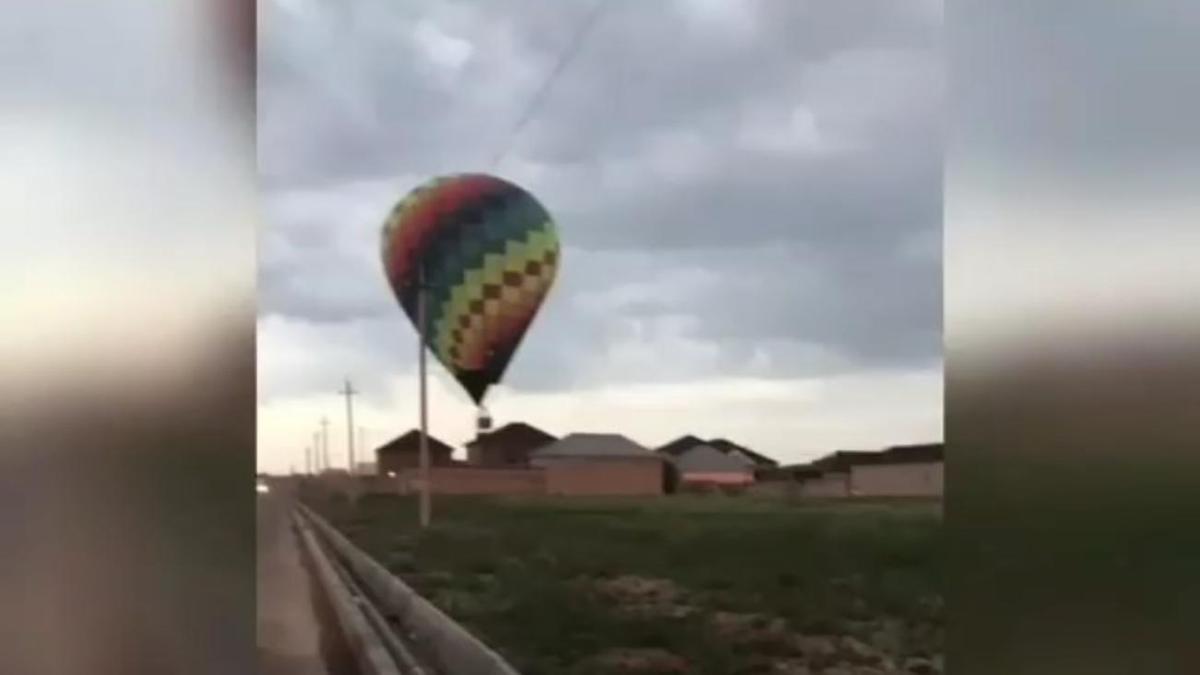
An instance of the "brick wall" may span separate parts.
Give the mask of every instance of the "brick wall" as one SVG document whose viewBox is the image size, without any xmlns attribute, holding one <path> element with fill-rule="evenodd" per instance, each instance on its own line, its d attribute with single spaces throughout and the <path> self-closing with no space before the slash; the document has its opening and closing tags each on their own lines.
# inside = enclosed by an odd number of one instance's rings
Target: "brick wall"
<svg viewBox="0 0 1200 675">
<path fill-rule="evenodd" d="M 746 485 L 751 484 L 755 481 L 752 475 L 748 470 L 744 472 L 687 472 L 682 475 L 682 481 L 685 483 L 694 483 L 724 485 Z"/>
<path fill-rule="evenodd" d="M 477 466 L 485 466 L 483 450 L 482 446 L 477 441 L 475 444 L 467 446 L 467 463 Z"/>
<path fill-rule="evenodd" d="M 389 472 L 400 472 L 407 468 L 414 468 L 419 467 L 419 452 L 391 452 L 378 455 L 377 465 L 378 474 L 385 475 Z M 440 452 L 430 447 L 430 458 L 431 466 L 444 466 L 453 463 L 451 451 L 444 451 Z"/>
<path fill-rule="evenodd" d="M 815 479 L 807 480 L 800 484 L 798 492 L 800 497 L 844 497 L 849 496 L 848 487 L 848 475 L 844 473 L 831 473 Z"/>
<path fill-rule="evenodd" d="M 483 495 L 545 495 L 584 496 L 663 495 L 663 464 L 659 461 L 639 461 L 635 460 L 553 464 L 544 468 L 518 468 L 430 467 L 432 486 L 434 494 Z M 350 493 L 415 494 L 419 489 L 420 469 L 406 468 L 397 472 L 395 476 L 362 476 L 329 482 L 331 487 Z"/>
<path fill-rule="evenodd" d="M 556 495 L 601 496 L 608 495 L 663 495 L 663 463 L 657 460 L 607 461 L 547 463 L 545 469 L 547 494 Z"/>
<path fill-rule="evenodd" d="M 529 455 L 532 450 L 528 442 L 521 439 L 485 438 L 475 441 L 468 449 L 468 462 L 476 466 L 493 467 L 524 467 L 529 466 Z"/>
<path fill-rule="evenodd" d="M 537 495 L 544 494 L 546 490 L 546 477 L 542 471 L 531 469 L 494 469 L 437 467 L 430 470 L 433 493 L 438 494 L 517 495 Z M 406 469 L 397 474 L 396 487 L 402 494 L 415 492 L 419 486 L 420 474 L 419 469 Z"/>
</svg>

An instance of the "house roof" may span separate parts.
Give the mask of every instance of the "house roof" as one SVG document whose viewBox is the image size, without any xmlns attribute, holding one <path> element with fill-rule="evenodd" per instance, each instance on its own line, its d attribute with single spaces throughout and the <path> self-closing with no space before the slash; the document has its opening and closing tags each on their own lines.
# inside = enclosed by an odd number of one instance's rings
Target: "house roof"
<svg viewBox="0 0 1200 675">
<path fill-rule="evenodd" d="M 512 422 L 480 436 L 466 444 L 468 448 L 478 445 L 480 440 L 487 439 L 495 440 L 508 445 L 518 445 L 525 446 L 531 449 L 540 447 L 558 440 L 555 436 L 524 422 Z"/>
<path fill-rule="evenodd" d="M 708 444 L 702 444 L 693 447 L 672 460 L 676 467 L 683 473 L 720 473 L 733 472 L 744 473 L 752 470 L 752 465 L 735 456 L 731 453 L 724 452 Z"/>
<path fill-rule="evenodd" d="M 909 445 L 893 446 L 883 451 L 877 461 L 879 463 L 920 463 L 944 461 L 944 443 L 926 443 Z"/>
<path fill-rule="evenodd" d="M 872 463 L 872 458 L 879 456 L 879 451 L 846 451 L 842 450 L 831 453 L 811 462 L 808 466 L 824 473 L 848 472 L 851 466 L 855 465 Z"/>
<path fill-rule="evenodd" d="M 779 462 L 743 446 L 723 438 L 708 441 L 709 445 L 723 452 L 739 452 L 751 459 L 756 465 L 764 467 L 777 467 Z"/>
<path fill-rule="evenodd" d="M 822 472 L 848 472 L 852 466 L 935 462 L 943 460 L 943 443 L 930 443 L 910 445 L 893 446 L 882 451 L 836 451 L 810 463 L 807 467 Z M 802 465 L 794 468 L 806 468 Z"/>
<path fill-rule="evenodd" d="M 621 434 L 572 433 L 557 441 L 548 444 L 530 454 L 534 458 L 568 457 L 581 458 L 657 458 L 654 453 Z"/>
<path fill-rule="evenodd" d="M 720 438 L 707 441 L 690 434 L 674 440 L 658 448 L 656 452 L 670 456 L 677 457 L 700 445 L 704 445 L 714 448 L 723 453 L 739 452 L 760 467 L 774 467 L 779 465 L 776 461 L 741 445 L 724 438 Z"/>
<path fill-rule="evenodd" d="M 377 456 L 385 454 L 412 452 L 418 452 L 420 445 L 420 430 L 413 429 L 378 447 L 375 452 Z M 431 435 L 428 437 L 430 453 L 453 453 L 453 448 Z"/>
<path fill-rule="evenodd" d="M 705 441 L 693 435 L 689 434 L 676 439 L 656 449 L 655 452 L 672 456 L 677 456 L 696 446 L 704 444 Z"/>
</svg>

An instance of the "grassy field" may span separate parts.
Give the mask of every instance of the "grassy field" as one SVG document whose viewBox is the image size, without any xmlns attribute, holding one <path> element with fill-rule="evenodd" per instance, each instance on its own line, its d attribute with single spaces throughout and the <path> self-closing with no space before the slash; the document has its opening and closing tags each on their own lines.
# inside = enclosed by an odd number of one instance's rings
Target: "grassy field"
<svg viewBox="0 0 1200 675">
<path fill-rule="evenodd" d="M 686 673 L 728 675 L 759 673 L 842 675 L 940 671 L 944 636 L 941 507 L 927 503 L 792 504 L 747 498 L 677 497 L 648 500 L 589 500 L 442 498 L 435 501 L 435 526 L 423 534 L 415 528 L 415 503 L 408 498 L 366 497 L 355 506 L 338 499 L 312 504 L 359 545 L 507 657 L 525 675 L 628 673 Z"/>
</svg>

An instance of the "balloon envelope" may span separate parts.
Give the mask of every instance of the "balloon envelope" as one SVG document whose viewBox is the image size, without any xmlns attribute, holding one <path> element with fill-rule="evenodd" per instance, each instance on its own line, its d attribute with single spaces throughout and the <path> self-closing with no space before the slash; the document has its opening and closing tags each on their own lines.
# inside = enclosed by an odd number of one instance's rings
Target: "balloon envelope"
<svg viewBox="0 0 1200 675">
<path fill-rule="evenodd" d="M 418 327 L 418 292 L 423 277 L 426 292 L 427 332 L 425 344 L 478 404 L 491 386 L 499 381 L 552 284 L 559 264 L 559 244 L 555 226 L 547 210 L 527 191 L 498 177 L 482 174 L 461 174 L 435 178 L 416 188 L 397 204 L 383 225 L 382 259 L 391 288 L 414 327 Z"/>
</svg>

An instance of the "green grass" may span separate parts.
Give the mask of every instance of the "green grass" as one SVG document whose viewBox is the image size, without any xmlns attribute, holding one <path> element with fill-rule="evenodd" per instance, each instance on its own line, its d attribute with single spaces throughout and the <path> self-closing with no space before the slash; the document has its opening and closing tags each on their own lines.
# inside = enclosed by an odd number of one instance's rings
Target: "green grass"
<svg viewBox="0 0 1200 675">
<path fill-rule="evenodd" d="M 647 672 L 595 665 L 596 656 L 614 648 L 660 650 L 685 659 L 692 673 L 719 675 L 762 672 L 783 661 L 804 662 L 817 673 L 825 663 L 797 648 L 785 636 L 855 636 L 898 665 L 908 657 L 941 655 L 943 634 L 941 513 L 938 505 L 911 502 L 794 504 L 749 498 L 677 497 L 641 500 L 439 498 L 435 503 L 434 528 L 420 534 L 415 526 L 415 503 L 407 498 L 365 497 L 355 506 L 337 498 L 313 504 L 355 542 L 510 659 L 524 675 Z M 674 597 L 651 602 L 651 616 L 640 615 L 634 599 L 601 591 L 605 581 L 630 575 L 674 585 Z M 715 625 L 720 612 L 748 615 L 746 635 Z M 683 616 L 665 616 L 654 607 L 681 606 Z M 781 619 L 787 630 L 773 633 L 765 627 Z"/>
</svg>

